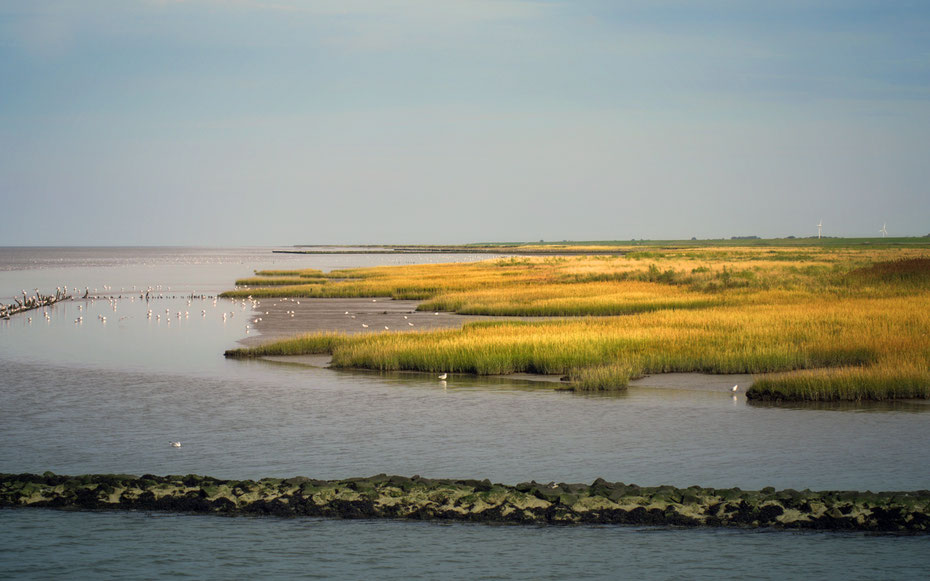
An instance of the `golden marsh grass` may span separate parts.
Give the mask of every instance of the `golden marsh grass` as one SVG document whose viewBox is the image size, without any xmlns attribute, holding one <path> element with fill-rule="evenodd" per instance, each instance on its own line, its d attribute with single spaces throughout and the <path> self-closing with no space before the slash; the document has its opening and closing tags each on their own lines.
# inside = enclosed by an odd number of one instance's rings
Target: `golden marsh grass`
<svg viewBox="0 0 930 581">
<path fill-rule="evenodd" d="M 559 316 L 568 318 L 535 322 L 472 323 L 459 330 L 358 335 L 314 334 L 230 354 L 234 356 L 331 352 L 334 366 L 392 370 L 494 374 L 521 372 L 570 375 L 576 389 L 617 389 L 636 375 L 667 372 L 777 374 L 759 379 L 746 396 L 761 399 L 877 399 L 930 396 L 930 262 L 917 249 L 834 249 L 690 248 L 652 251 L 631 256 L 505 259 L 466 264 L 425 265 L 347 270 L 329 274 L 346 280 L 310 284 L 248 289 L 255 296 L 387 296 L 425 300 L 421 308 L 474 314 Z"/>
</svg>

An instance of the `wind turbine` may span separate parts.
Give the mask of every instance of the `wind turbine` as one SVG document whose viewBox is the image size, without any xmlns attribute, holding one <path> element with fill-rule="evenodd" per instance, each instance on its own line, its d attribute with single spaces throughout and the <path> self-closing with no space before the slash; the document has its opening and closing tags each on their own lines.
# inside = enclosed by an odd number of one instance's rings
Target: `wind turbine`
<svg viewBox="0 0 930 581">
<path fill-rule="evenodd" d="M 883 223 L 883 227 L 881 228 L 879 232 L 881 232 L 884 238 L 887 236 L 886 223 Z"/>
<path fill-rule="evenodd" d="M 821 237 L 822 232 L 822 228 L 823 224 L 822 223 L 822 219 L 821 219 L 817 226 L 818 228 L 818 239 L 822 238 Z"/>
</svg>

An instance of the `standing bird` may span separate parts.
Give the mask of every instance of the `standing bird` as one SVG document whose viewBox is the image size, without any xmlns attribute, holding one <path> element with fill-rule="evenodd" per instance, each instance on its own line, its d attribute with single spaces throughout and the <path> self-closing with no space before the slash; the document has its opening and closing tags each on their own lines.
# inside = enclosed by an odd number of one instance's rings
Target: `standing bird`
<svg viewBox="0 0 930 581">
<path fill-rule="evenodd" d="M 441 380 L 446 380 L 448 376 L 447 372 L 442 374 L 437 377 Z"/>
<path fill-rule="evenodd" d="M 739 384 L 735 385 L 730 389 L 731 393 L 736 393 L 739 387 L 738 385 Z"/>
</svg>

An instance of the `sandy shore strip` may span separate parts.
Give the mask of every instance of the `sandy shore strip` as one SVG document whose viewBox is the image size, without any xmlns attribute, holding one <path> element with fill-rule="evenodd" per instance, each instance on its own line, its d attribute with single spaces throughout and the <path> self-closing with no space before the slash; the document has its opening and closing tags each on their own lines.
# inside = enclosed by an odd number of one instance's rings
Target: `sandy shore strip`
<svg viewBox="0 0 930 581">
<path fill-rule="evenodd" d="M 541 320 L 543 317 L 509 317 L 453 314 L 446 312 L 421 312 L 415 310 L 420 301 L 412 300 L 394 300 L 389 297 L 375 298 L 288 298 L 262 299 L 250 319 L 252 334 L 240 341 L 243 346 L 250 347 L 305 333 L 336 331 L 350 334 L 387 331 L 406 332 L 428 329 L 456 329 L 471 321 L 508 320 Z M 739 385 L 739 392 L 744 393 L 752 384 L 753 376 L 749 374 L 727 375 L 712 375 L 696 373 L 669 373 L 647 376 L 630 382 L 629 387 L 642 388 L 729 392 L 733 385 Z M 266 360 L 322 367 L 330 366 L 330 355 L 267 356 Z M 563 383 L 560 375 L 545 375 L 525 373 L 492 376 L 495 377 L 531 381 Z"/>
</svg>

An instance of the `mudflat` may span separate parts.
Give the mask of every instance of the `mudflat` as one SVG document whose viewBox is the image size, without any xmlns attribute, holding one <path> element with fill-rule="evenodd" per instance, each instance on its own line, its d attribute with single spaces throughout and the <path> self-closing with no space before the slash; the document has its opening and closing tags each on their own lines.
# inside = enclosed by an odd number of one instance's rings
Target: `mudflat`
<svg viewBox="0 0 930 581">
<path fill-rule="evenodd" d="M 419 312 L 415 310 L 420 301 L 410 300 L 394 300 L 389 297 L 376 298 L 311 298 L 295 299 L 291 298 L 261 299 L 251 318 L 252 329 L 259 333 L 239 341 L 246 346 L 252 346 L 305 333 L 318 332 L 335 332 L 353 334 L 387 331 L 406 332 L 431 329 L 460 328 L 467 322 L 486 320 L 498 320 L 504 317 L 473 315 L 461 315 L 445 312 Z"/>
</svg>

